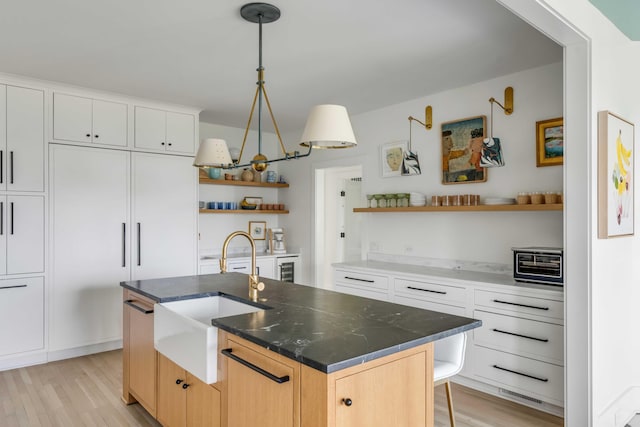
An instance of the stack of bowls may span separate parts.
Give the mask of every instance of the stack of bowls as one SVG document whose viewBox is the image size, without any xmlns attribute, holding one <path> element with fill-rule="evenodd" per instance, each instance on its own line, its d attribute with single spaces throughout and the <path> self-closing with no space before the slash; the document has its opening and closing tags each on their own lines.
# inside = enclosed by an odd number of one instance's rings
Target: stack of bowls
<svg viewBox="0 0 640 427">
<path fill-rule="evenodd" d="M 426 202 L 426 197 L 424 194 L 412 192 L 410 194 L 409 201 L 409 205 L 412 206 L 425 206 Z"/>
</svg>

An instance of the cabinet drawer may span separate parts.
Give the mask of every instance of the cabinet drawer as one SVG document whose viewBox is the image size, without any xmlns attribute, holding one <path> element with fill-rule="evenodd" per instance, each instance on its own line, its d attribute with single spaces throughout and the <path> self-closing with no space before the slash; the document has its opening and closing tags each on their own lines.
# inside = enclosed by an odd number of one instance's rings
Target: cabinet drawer
<svg viewBox="0 0 640 427">
<path fill-rule="evenodd" d="M 466 289 L 462 287 L 457 287 L 429 282 L 416 281 L 406 279 L 396 278 L 394 281 L 394 291 L 399 294 L 425 300 L 453 303 L 464 306 Z"/>
<path fill-rule="evenodd" d="M 229 262 L 228 260 L 227 265 L 227 272 L 236 272 L 240 273 L 249 274 L 251 273 L 251 263 L 248 261 L 237 261 Z"/>
<path fill-rule="evenodd" d="M 504 385 L 509 389 L 524 395 L 536 398 L 563 406 L 564 384 L 564 372 L 563 367 L 482 347 L 475 345 L 473 355 L 474 371 L 477 376 L 499 386 Z"/>
<path fill-rule="evenodd" d="M 465 316 L 465 308 L 451 305 L 434 302 L 418 299 L 395 295 L 394 298 L 394 302 L 401 304 L 419 308 L 429 310 L 450 314 L 452 315 Z"/>
<path fill-rule="evenodd" d="M 483 321 L 482 327 L 474 330 L 474 340 L 475 344 L 484 346 L 561 365 L 563 365 L 563 344 L 564 330 L 563 326 L 549 323 L 475 310 L 473 318 Z"/>
<path fill-rule="evenodd" d="M 377 289 L 379 293 L 381 291 L 387 292 L 389 287 L 388 278 L 385 276 L 344 270 L 336 269 L 335 272 L 335 280 L 336 284 L 343 284 L 365 288 Z"/>
<path fill-rule="evenodd" d="M 528 314 L 557 319 L 563 319 L 563 302 L 561 301 L 525 296 L 500 293 L 480 290 L 475 290 L 475 305 L 480 306 L 493 308 L 516 313 Z"/>
<path fill-rule="evenodd" d="M 0 322 L 3 326 L 0 330 L 0 355 L 6 355 L 37 350 L 44 348 L 44 290 L 42 277 L 20 279 L 0 280 Z"/>
<path fill-rule="evenodd" d="M 377 289 L 367 289 L 361 286 L 353 286 L 345 285 L 338 283 L 334 287 L 337 292 L 339 292 L 362 297 L 374 299 L 382 301 L 389 301 L 389 297 L 387 292 L 382 292 Z"/>
</svg>

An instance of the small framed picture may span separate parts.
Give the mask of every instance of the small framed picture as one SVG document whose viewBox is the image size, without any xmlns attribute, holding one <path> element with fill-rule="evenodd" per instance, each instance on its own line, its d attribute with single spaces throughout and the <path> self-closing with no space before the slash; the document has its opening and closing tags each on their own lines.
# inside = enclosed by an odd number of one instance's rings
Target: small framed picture
<svg viewBox="0 0 640 427">
<path fill-rule="evenodd" d="M 249 233 L 251 237 L 255 240 L 266 240 L 266 222 L 262 221 L 249 221 Z"/>
<path fill-rule="evenodd" d="M 408 141 L 395 141 L 397 142 L 392 142 L 381 145 L 381 172 L 383 177 L 387 177 L 402 176 L 404 155 L 408 148 Z"/>
<path fill-rule="evenodd" d="M 563 117 L 536 122 L 536 165 L 539 167 L 546 166 L 563 165 Z"/>
<path fill-rule="evenodd" d="M 487 181 L 487 169 L 481 165 L 483 142 L 485 136 L 486 122 L 486 116 L 483 115 L 441 123 L 442 184 L 480 183 Z"/>
</svg>

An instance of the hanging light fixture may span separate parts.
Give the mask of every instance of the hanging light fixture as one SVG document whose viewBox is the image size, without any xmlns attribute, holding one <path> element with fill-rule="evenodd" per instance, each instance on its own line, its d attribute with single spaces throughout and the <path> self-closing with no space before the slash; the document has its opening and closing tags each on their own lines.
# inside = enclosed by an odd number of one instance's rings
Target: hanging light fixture
<svg viewBox="0 0 640 427">
<path fill-rule="evenodd" d="M 312 148 L 345 148 L 357 145 L 346 108 L 338 105 L 318 105 L 312 108 L 306 124 L 300 144 L 308 149 L 306 153 L 286 150 L 266 92 L 264 77 L 264 68 L 262 64 L 262 24 L 274 22 L 280 18 L 280 10 L 276 6 L 266 3 L 247 3 L 240 10 L 241 17 L 250 22 L 259 24 L 259 52 L 257 89 L 253 101 L 238 158 L 233 160 L 226 164 L 218 164 L 220 158 L 228 159 L 226 156 L 213 159 L 206 156 L 216 151 L 211 149 L 202 149 L 202 145 L 210 144 L 207 139 L 203 141 L 194 162 L 195 167 L 220 167 L 226 169 L 251 166 L 255 170 L 259 172 L 265 171 L 270 163 L 286 160 L 297 159 L 310 156 Z M 283 155 L 275 159 L 268 159 L 262 152 L 262 112 L 263 100 L 266 105 Z M 249 131 L 257 103 L 258 109 L 258 153 L 248 162 L 243 164 L 242 159 Z M 219 142 L 215 149 L 221 149 Z"/>
</svg>

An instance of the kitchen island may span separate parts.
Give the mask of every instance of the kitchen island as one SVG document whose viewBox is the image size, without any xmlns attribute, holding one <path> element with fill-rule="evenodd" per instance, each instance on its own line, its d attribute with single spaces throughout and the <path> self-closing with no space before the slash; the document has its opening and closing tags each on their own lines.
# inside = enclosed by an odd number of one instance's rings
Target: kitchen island
<svg viewBox="0 0 640 427">
<path fill-rule="evenodd" d="M 208 387 L 218 391 L 210 402 L 219 402 L 219 415 L 212 415 L 223 426 L 249 425 L 252 416 L 260 417 L 260 425 L 327 426 L 370 425 L 433 425 L 433 341 L 481 326 L 481 321 L 309 287 L 264 279 L 266 287 L 255 304 L 248 300 L 247 275 L 228 273 L 151 280 L 123 282 L 125 307 L 138 306 L 124 311 L 123 400 L 128 403 L 138 401 L 164 425 L 170 425 L 161 414 L 171 402 L 162 397 L 162 376 L 163 356 L 149 348 L 149 322 L 143 314 L 152 315 L 152 304 L 210 296 L 221 295 L 264 308 L 260 312 L 213 319 L 212 324 L 220 329 L 218 341 L 220 349 L 231 348 L 234 355 L 264 368 L 278 378 L 289 377 L 282 385 L 226 357 L 218 357 L 218 381 Z M 149 366 L 156 355 L 158 382 L 142 384 L 140 369 L 147 369 L 152 376 Z M 140 321 L 146 323 L 146 334 L 138 330 Z M 146 335 L 146 346 L 137 340 Z M 267 420 L 272 414 L 276 421 L 272 424 Z M 146 397 L 141 397 L 140 389 L 144 389 Z"/>
</svg>

